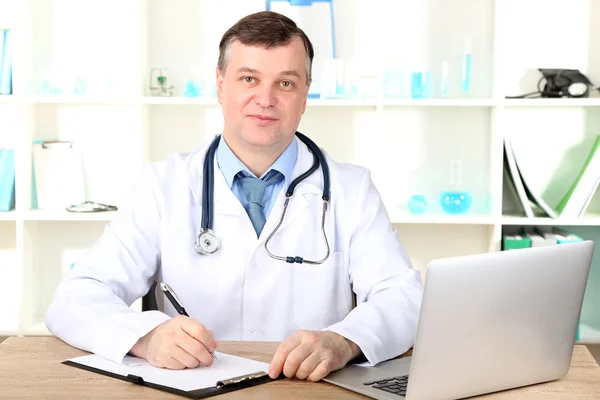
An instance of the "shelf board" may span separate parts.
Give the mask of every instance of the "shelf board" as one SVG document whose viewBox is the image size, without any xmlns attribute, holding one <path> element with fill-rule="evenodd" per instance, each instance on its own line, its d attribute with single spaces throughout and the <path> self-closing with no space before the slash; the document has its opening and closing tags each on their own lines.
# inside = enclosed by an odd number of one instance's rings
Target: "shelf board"
<svg viewBox="0 0 600 400">
<path fill-rule="evenodd" d="M 8 212 L 0 212 L 0 221 L 14 221 L 18 219 L 17 217 L 17 213 L 15 211 L 12 211 Z"/>
<path fill-rule="evenodd" d="M 15 96 L 13 95 L 0 95 L 0 103 L 13 103 L 15 100 Z"/>
<path fill-rule="evenodd" d="M 316 107 L 376 107 L 378 103 L 376 99 L 341 99 L 330 99 L 307 99 L 307 106 Z"/>
<path fill-rule="evenodd" d="M 23 219 L 27 221 L 95 221 L 108 222 L 112 220 L 116 212 L 112 211 L 88 213 L 79 213 L 57 210 L 43 210 L 31 210 L 24 213 Z"/>
<path fill-rule="evenodd" d="M 519 216 L 503 216 L 501 220 L 503 225 L 512 225 L 535 226 L 600 226 L 600 215 L 588 213 L 585 217 L 575 218 L 561 217 L 554 219 L 547 217 L 537 217 L 531 218 Z"/>
<path fill-rule="evenodd" d="M 578 344 L 600 344 L 600 323 L 598 323 L 595 328 L 588 323 L 581 322 L 579 329 L 579 337 Z"/>
<path fill-rule="evenodd" d="M 393 224 L 447 224 L 470 225 L 494 225 L 498 219 L 488 215 L 413 215 L 400 213 L 391 215 L 391 220 Z"/>
<path fill-rule="evenodd" d="M 150 96 L 144 96 L 141 102 L 144 104 L 171 105 L 196 105 L 219 106 L 219 104 L 216 98 L 208 97 L 196 97 L 198 98 L 176 96 L 172 97 Z M 307 105 L 313 107 L 376 107 L 377 103 L 376 100 L 362 99 L 307 99 Z"/>
<path fill-rule="evenodd" d="M 90 104 L 113 105 L 120 105 L 124 104 L 129 105 L 135 105 L 140 103 L 139 97 L 108 96 L 93 96 L 71 95 L 60 95 L 52 96 L 36 95 L 34 96 L 28 96 L 24 98 L 24 103 L 35 104 Z"/>
<path fill-rule="evenodd" d="M 23 335 L 28 336 L 51 336 L 50 332 L 47 328 L 44 321 L 40 321 L 31 325 L 24 329 L 23 334 Z"/>
<path fill-rule="evenodd" d="M 580 99 L 572 98 L 539 98 L 535 99 L 504 99 L 503 104 L 507 107 L 579 107 L 583 106 L 600 107 L 600 98 L 584 98 Z"/>
<path fill-rule="evenodd" d="M 217 99 L 212 97 L 189 97 L 175 96 L 171 97 L 155 96 L 143 96 L 141 99 L 141 103 L 146 104 L 178 105 L 200 105 L 217 106 L 219 105 Z"/>
<path fill-rule="evenodd" d="M 18 331 L 16 327 L 15 328 L 14 330 L 7 329 L 5 326 L 4 328 L 0 328 L 0 337 L 5 337 L 14 336 L 18 335 Z"/>
<path fill-rule="evenodd" d="M 511 99 L 499 100 L 488 98 L 473 99 L 451 98 L 413 99 L 385 99 L 381 100 L 375 99 L 333 99 L 308 99 L 307 104 L 312 107 L 376 107 L 380 105 L 385 107 L 492 107 L 504 105 L 510 107 L 518 107 L 529 106 L 533 107 L 600 106 L 600 99 Z M 217 99 L 212 97 L 193 97 L 175 96 L 171 97 L 153 96 L 132 96 L 128 97 L 118 96 L 99 96 L 65 95 L 48 96 L 42 95 L 25 96 L 23 102 L 33 104 L 143 104 L 166 105 L 190 105 L 219 106 Z M 12 95 L 2 95 L 0 99 L 0 103 L 12 103 L 16 98 Z"/>
<path fill-rule="evenodd" d="M 499 105 L 498 101 L 490 99 L 385 99 L 380 102 L 376 99 L 307 99 L 307 105 L 311 107 L 376 107 L 381 104 L 384 107 L 403 107 L 422 106 L 439 107 L 443 106 L 462 107 L 489 107 Z M 66 96 L 32 96 L 27 98 L 26 102 L 43 104 L 44 103 L 101 104 L 126 103 L 136 103 L 156 105 L 190 105 L 219 106 L 217 99 L 212 97 L 191 97 L 175 96 L 171 97 L 153 96 L 143 96 L 138 99 L 134 98 L 104 97 Z"/>
<path fill-rule="evenodd" d="M 434 98 L 430 99 L 383 99 L 383 107 L 410 106 L 418 106 L 441 107 L 445 106 L 456 107 L 491 107 L 499 105 L 501 103 L 494 99 L 484 98 L 480 99 L 444 98 Z"/>
</svg>

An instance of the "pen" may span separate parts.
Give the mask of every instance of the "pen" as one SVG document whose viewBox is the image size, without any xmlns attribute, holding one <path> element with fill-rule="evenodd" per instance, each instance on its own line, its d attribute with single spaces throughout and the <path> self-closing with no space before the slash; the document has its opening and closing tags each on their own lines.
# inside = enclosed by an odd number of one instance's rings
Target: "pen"
<svg viewBox="0 0 600 400">
<path fill-rule="evenodd" d="M 175 293 L 169 285 L 161 282 L 160 285 L 161 289 L 163 292 L 180 315 L 189 316 L 186 311 L 181 302 Z M 213 350 L 210 353 L 215 360 L 216 356 Z"/>
</svg>

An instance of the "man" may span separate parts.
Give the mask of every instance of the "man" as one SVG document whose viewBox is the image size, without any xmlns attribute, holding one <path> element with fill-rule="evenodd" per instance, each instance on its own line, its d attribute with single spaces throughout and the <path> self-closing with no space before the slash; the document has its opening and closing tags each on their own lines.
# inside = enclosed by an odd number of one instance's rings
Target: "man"
<svg viewBox="0 0 600 400">
<path fill-rule="evenodd" d="M 67 343 L 118 362 L 128 353 L 145 359 L 155 366 L 173 369 L 190 368 L 214 363 L 210 353 L 218 347 L 218 340 L 260 340 L 281 341 L 268 370 L 272 378 L 281 375 L 317 381 L 362 355 L 372 365 L 406 352 L 413 344 L 422 296 L 422 282 L 402 247 L 366 169 L 328 159 L 332 194 L 324 224 L 331 255 L 321 264 L 291 264 L 270 258 L 263 244 L 280 221 L 286 191 L 292 181 L 312 166 L 312 154 L 295 134 L 305 107 L 311 79 L 313 48 L 307 36 L 289 19 L 273 12 L 261 12 L 241 19 L 223 35 L 217 69 L 218 99 L 222 107 L 225 124 L 215 156 L 214 197 L 214 233 L 220 236 L 221 248 L 212 255 L 199 255 L 193 249 L 202 210 L 203 167 L 208 145 L 190 154 L 177 154 L 165 161 L 151 164 L 94 247 L 78 263 L 69 277 L 59 285 L 46 317 L 48 329 Z M 319 261 L 328 252 L 321 233 L 323 179 L 320 168 L 297 185 L 282 224 L 269 243 L 269 251 L 278 254 L 292 254 Z M 154 279 L 170 284 L 191 316 L 179 316 L 167 302 L 163 311 L 136 312 L 127 306 L 146 293 Z M 358 306 L 352 307 L 353 292 Z"/>
</svg>

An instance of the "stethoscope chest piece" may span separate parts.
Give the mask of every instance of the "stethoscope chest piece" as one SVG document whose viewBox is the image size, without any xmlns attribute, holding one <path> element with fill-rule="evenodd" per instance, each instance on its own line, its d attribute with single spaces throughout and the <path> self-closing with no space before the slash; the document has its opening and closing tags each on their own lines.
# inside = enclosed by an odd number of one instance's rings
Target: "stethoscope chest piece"
<svg viewBox="0 0 600 400">
<path fill-rule="evenodd" d="M 197 241 L 195 245 L 195 249 L 198 254 L 206 255 L 214 253 L 218 250 L 220 246 L 220 242 L 219 238 L 215 235 L 213 231 L 209 229 L 203 229 L 198 236 Z"/>
</svg>

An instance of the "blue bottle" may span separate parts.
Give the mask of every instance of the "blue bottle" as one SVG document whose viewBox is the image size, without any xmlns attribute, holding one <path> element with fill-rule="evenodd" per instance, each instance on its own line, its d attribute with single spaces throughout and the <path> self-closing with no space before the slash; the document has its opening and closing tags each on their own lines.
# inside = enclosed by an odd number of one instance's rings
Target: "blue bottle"
<svg viewBox="0 0 600 400">
<path fill-rule="evenodd" d="M 427 207 L 427 203 L 425 198 L 424 195 L 420 194 L 414 194 L 410 199 L 408 203 L 408 207 L 411 214 L 420 215 L 424 213 L 426 211 Z"/>
<path fill-rule="evenodd" d="M 185 97 L 199 97 L 200 95 L 200 89 L 199 84 L 195 82 L 190 80 L 191 81 L 186 81 L 185 85 L 184 94 Z"/>
<path fill-rule="evenodd" d="M 430 84 L 430 74 L 425 67 L 422 71 L 412 72 L 411 75 L 411 98 L 416 99 L 425 99 L 429 98 Z"/>
<path fill-rule="evenodd" d="M 472 60 L 471 47 L 470 39 L 466 39 L 465 46 L 463 54 L 462 67 L 462 93 L 466 95 L 470 95 L 471 85 L 471 64 Z"/>
</svg>

